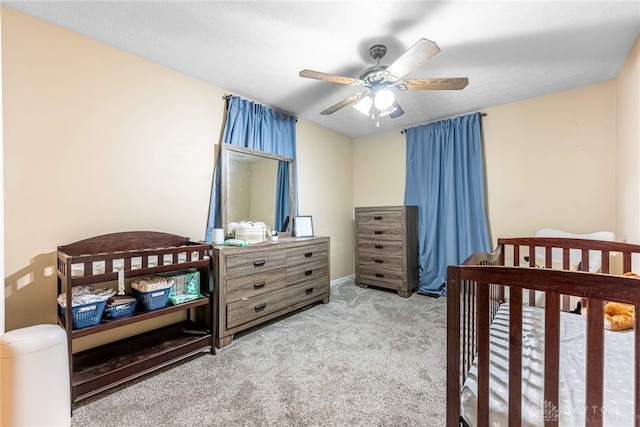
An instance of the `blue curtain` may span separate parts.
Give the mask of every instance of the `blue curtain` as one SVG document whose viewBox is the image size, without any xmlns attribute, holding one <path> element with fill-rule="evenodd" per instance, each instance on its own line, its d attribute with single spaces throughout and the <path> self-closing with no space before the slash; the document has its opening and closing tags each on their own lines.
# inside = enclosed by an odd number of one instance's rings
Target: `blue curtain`
<svg viewBox="0 0 640 427">
<path fill-rule="evenodd" d="M 296 159 L 296 121 L 295 117 L 274 110 L 268 107 L 233 96 L 228 99 L 227 116 L 222 139 L 222 143 L 226 143 L 292 158 Z M 220 178 L 219 173 L 220 161 L 219 156 L 216 163 L 212 188 L 208 223 L 204 242 L 211 243 L 213 228 L 221 228 Z M 279 182 L 277 186 L 278 190 L 276 197 L 276 225 L 281 226 L 289 211 L 288 186 L 288 173 L 280 173 L 281 165 L 278 167 L 278 177 L 282 176 L 286 177 L 286 182 Z M 286 194 L 281 194 L 281 188 L 286 188 Z M 297 213 L 297 193 L 295 212 Z"/>
<path fill-rule="evenodd" d="M 485 207 L 484 172 L 479 112 L 456 118 L 406 129 L 406 164 L 405 205 L 417 205 L 419 213 L 419 244 L 420 292 L 446 296 L 446 280 L 447 266 L 461 263 L 474 252 L 491 250 L 487 216 Z"/>
</svg>

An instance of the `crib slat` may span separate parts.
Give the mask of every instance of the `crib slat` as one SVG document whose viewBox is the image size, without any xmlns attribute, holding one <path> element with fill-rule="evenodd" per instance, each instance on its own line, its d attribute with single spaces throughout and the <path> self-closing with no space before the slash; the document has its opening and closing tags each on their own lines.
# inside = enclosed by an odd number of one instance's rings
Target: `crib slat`
<svg viewBox="0 0 640 427">
<path fill-rule="evenodd" d="M 489 427 L 489 421 L 489 330 L 488 283 L 483 283 L 479 282 L 477 292 L 478 299 L 477 310 L 477 318 L 476 322 L 477 328 L 478 369 L 477 384 L 477 393 L 478 397 L 477 402 L 478 406 L 477 411 L 477 415 L 478 427 Z"/>
<path fill-rule="evenodd" d="M 450 355 L 447 359 L 447 400 L 446 419 L 447 427 L 459 426 L 460 402 L 460 335 L 459 333 L 461 325 L 460 318 L 460 276 L 459 271 L 455 271 L 449 268 L 447 290 L 448 295 L 447 302 L 447 354 Z M 462 328 L 466 327 L 463 323 Z"/>
<path fill-rule="evenodd" d="M 508 415 L 508 425 L 511 427 L 520 427 L 521 423 L 521 406 L 522 384 L 522 288 L 518 287 L 510 287 L 509 319 L 509 395 L 508 400 L 509 404 Z"/>
<path fill-rule="evenodd" d="M 601 272 L 605 274 L 609 274 L 610 272 L 610 255 L 611 257 L 610 251 L 606 250 L 601 251 Z"/>
<path fill-rule="evenodd" d="M 635 362 L 634 366 L 636 367 L 635 372 L 635 427 L 640 427 L 640 368 L 638 368 L 640 365 L 640 318 L 637 314 L 639 311 L 640 305 L 635 305 L 635 312 L 636 313 L 635 320 L 635 338 Z"/>
<path fill-rule="evenodd" d="M 631 253 L 625 252 L 623 255 L 623 273 L 632 271 L 631 258 Z"/>
<path fill-rule="evenodd" d="M 552 408 L 559 409 L 559 382 L 558 384 L 560 361 L 559 353 L 560 339 L 560 294 L 548 292 L 546 296 L 545 323 L 545 339 L 544 372 L 544 403 Z M 558 421 L 557 416 L 553 418 L 545 418 L 545 427 L 558 427 Z"/>
<path fill-rule="evenodd" d="M 462 372 L 465 373 L 470 369 L 471 362 L 471 358 L 466 356 L 474 353 L 472 353 L 470 340 L 473 334 L 471 328 L 467 327 L 468 319 L 464 317 L 469 311 L 472 303 L 471 300 L 471 293 L 469 289 L 470 284 L 466 281 L 461 283 L 463 295 L 462 299 L 462 307 L 461 320 L 466 320 L 463 324 L 464 327 L 462 337 L 462 346 L 461 346 L 464 357 L 462 358 L 463 368 Z M 466 379 L 466 374 L 463 380 Z"/>
<path fill-rule="evenodd" d="M 587 409 L 585 416 L 587 427 L 602 427 L 603 417 L 602 409 L 603 401 L 603 382 L 604 360 L 603 354 L 604 348 L 604 336 L 603 301 L 600 299 L 588 298 L 587 323 L 587 334 L 586 345 L 588 350 L 585 370 L 588 374 L 586 377 L 586 394 L 585 405 Z"/>
<path fill-rule="evenodd" d="M 536 253 L 536 246 L 529 246 L 529 267 L 536 267 L 535 259 Z M 535 306 L 535 290 L 531 289 L 528 292 L 528 306 Z M 545 248 L 545 265 L 548 264 L 547 268 L 551 268 L 551 248 Z"/>
<path fill-rule="evenodd" d="M 589 250 L 585 249 L 583 249 L 581 253 L 581 271 L 586 271 L 587 273 L 590 269 L 590 254 Z"/>
</svg>

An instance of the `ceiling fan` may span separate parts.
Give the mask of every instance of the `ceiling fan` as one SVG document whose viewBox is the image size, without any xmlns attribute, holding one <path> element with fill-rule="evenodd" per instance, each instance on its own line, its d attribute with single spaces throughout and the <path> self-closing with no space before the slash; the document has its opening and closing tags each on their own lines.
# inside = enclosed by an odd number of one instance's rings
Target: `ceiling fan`
<svg viewBox="0 0 640 427">
<path fill-rule="evenodd" d="M 308 78 L 346 85 L 358 85 L 368 89 L 350 96 L 321 112 L 322 115 L 329 115 L 351 104 L 358 110 L 376 120 L 379 127 L 379 117 L 388 116 L 393 119 L 405 113 L 395 99 L 395 95 L 391 89 L 395 88 L 401 90 L 460 90 L 468 85 L 468 77 L 446 78 L 416 79 L 403 80 L 402 77 L 418 68 L 441 51 L 435 42 L 421 38 L 389 66 L 380 64 L 380 59 L 384 57 L 387 51 L 387 47 L 379 43 L 369 48 L 369 55 L 378 62 L 364 70 L 358 78 L 345 77 L 312 70 L 305 69 L 299 72 L 300 77 Z"/>
</svg>

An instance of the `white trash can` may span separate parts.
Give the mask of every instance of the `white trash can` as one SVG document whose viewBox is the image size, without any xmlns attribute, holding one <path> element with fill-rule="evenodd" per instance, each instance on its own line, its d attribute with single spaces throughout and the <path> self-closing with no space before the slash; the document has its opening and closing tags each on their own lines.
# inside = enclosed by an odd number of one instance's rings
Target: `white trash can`
<svg viewBox="0 0 640 427">
<path fill-rule="evenodd" d="M 2 396 L 0 426 L 69 426 L 71 422 L 70 387 L 69 365 L 66 334 L 65 330 L 57 325 L 43 324 L 10 331 L 0 336 L 0 348 L 1 398 Z"/>
</svg>

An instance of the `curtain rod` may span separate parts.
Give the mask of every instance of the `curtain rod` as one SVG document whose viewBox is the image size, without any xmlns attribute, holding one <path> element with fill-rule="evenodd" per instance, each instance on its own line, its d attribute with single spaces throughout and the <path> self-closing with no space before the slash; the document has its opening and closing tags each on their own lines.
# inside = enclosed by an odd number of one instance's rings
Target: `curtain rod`
<svg viewBox="0 0 640 427">
<path fill-rule="evenodd" d="M 450 117 L 448 118 L 444 118 L 425 123 L 423 124 L 427 124 L 434 123 L 438 121 L 445 120 L 449 119 Z M 488 115 L 486 114 L 488 113 L 483 112 L 478 112 L 479 116 L 483 117 Z M 406 133 L 406 129 L 404 129 L 399 133 L 403 134 Z M 462 114 L 461 117 L 462 115 L 466 115 L 466 114 Z M 460 117 L 460 116 L 456 116 L 456 117 Z"/>
<path fill-rule="evenodd" d="M 222 96 L 223 97 L 221 98 L 227 102 L 235 95 L 230 94 L 226 94 Z M 294 119 L 296 123 L 298 122 L 298 118 L 295 116 L 287 112 L 281 112 L 284 114 L 291 115 L 289 116 L 294 116 Z M 274 111 L 278 111 L 276 110 L 274 109 Z M 268 107 L 271 108 L 273 107 Z"/>
</svg>

